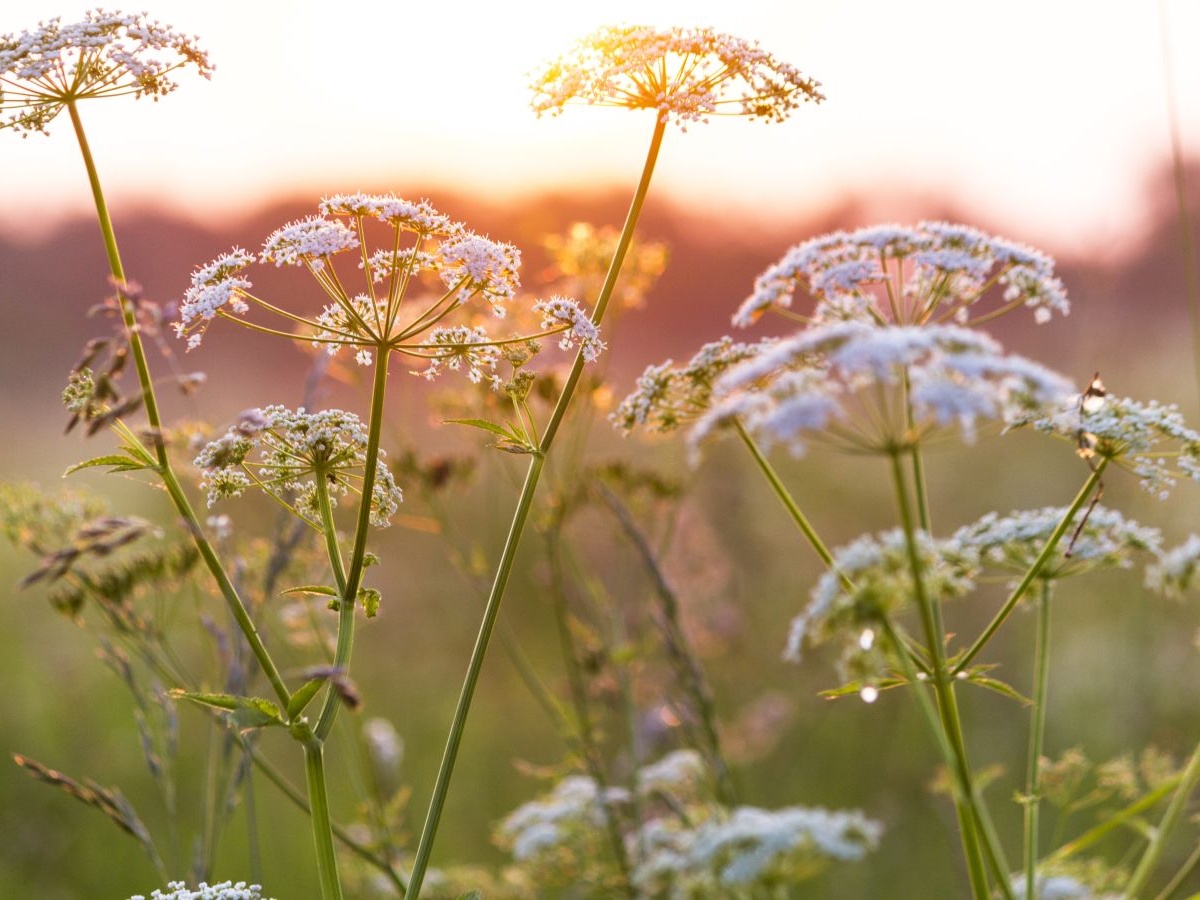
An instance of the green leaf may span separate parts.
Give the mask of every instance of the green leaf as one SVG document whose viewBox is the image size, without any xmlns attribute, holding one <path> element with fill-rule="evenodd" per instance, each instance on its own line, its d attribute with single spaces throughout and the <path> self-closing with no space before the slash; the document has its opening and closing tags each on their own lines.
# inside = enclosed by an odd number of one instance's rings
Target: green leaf
<svg viewBox="0 0 1200 900">
<path fill-rule="evenodd" d="M 109 466 L 109 473 L 141 470 L 148 468 L 145 464 L 140 462 L 125 455 L 117 454 L 109 454 L 78 463 L 68 468 L 64 473 L 64 477 L 86 468 Z"/>
<path fill-rule="evenodd" d="M 511 427 L 501 426 L 483 419 L 473 418 L 465 418 L 461 419 L 452 419 L 444 420 L 444 423 L 451 424 L 463 424 L 482 429 L 506 438 L 520 440 L 519 436 Z"/>
<path fill-rule="evenodd" d="M 1025 706 L 1033 706 L 1033 701 L 1008 684 L 997 679 L 973 673 L 969 673 L 966 680 L 973 684 L 992 690 L 1018 702 Z"/>
<path fill-rule="evenodd" d="M 309 680 L 293 693 L 288 703 L 287 710 L 288 720 L 296 720 L 327 680 L 325 677 L 317 677 Z"/>
<path fill-rule="evenodd" d="M 324 585 L 306 585 L 290 588 L 281 592 L 284 594 L 295 594 L 300 593 L 317 594 L 327 596 L 338 597 L 339 593 L 336 588 Z"/>
<path fill-rule="evenodd" d="M 364 588 L 359 590 L 359 601 L 363 607 L 367 618 L 373 618 L 377 615 L 381 600 L 381 596 L 378 590 L 371 588 Z"/>
<path fill-rule="evenodd" d="M 169 692 L 172 697 L 189 700 L 195 703 L 229 712 L 234 723 L 242 730 L 246 730 L 273 725 L 285 725 L 283 713 L 275 703 L 263 698 L 253 698 L 221 693 L 193 692 L 176 689 Z"/>
</svg>

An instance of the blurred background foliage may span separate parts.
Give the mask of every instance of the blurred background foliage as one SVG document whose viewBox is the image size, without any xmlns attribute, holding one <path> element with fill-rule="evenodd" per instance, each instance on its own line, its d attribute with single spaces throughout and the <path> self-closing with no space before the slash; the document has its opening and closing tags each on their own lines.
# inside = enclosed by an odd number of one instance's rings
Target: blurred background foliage
<svg viewBox="0 0 1200 900">
<path fill-rule="evenodd" d="M 684 627 L 705 665 L 742 801 L 769 808 L 796 804 L 861 809 L 887 826 L 880 849 L 862 864 L 838 864 L 802 887 L 804 897 L 952 898 L 966 893 L 951 805 L 930 787 L 937 778 L 936 753 L 910 699 L 887 692 L 873 705 L 818 696 L 836 683 L 829 660 L 815 652 L 799 667 L 779 659 L 788 628 L 821 571 L 739 446 L 715 446 L 695 470 L 686 468 L 681 442 L 621 438 L 597 417 L 576 422 L 570 445 L 589 464 L 622 461 L 679 481 L 684 495 L 671 513 L 676 531 L 663 565 L 680 598 Z M 361 712 L 341 724 L 378 716 L 392 721 L 405 744 L 401 778 L 412 791 L 402 824 L 411 838 L 419 828 L 482 605 L 476 587 L 446 549 L 454 545 L 486 578 L 499 552 L 519 485 L 521 461 L 483 448 L 479 432 L 439 424 L 439 393 L 460 388 L 398 375 L 385 443 L 392 460 L 478 457 L 474 477 L 438 495 L 452 533 L 439 533 L 436 513 L 410 484 L 398 524 L 374 537 L 382 565 L 370 573 L 384 600 L 379 617 L 360 629 L 353 674 L 365 700 Z M 1047 749 L 1053 757 L 1078 744 L 1096 762 L 1152 745 L 1181 758 L 1200 740 L 1200 664 L 1193 639 L 1200 622 L 1195 602 L 1173 603 L 1145 595 L 1137 572 L 1069 582 L 1057 592 Z M 156 835 L 169 826 L 160 794 L 147 770 L 127 689 L 97 658 L 94 635 L 51 610 L 44 586 L 14 587 L 38 560 L 0 542 L 0 670 L 4 753 L 26 755 L 73 777 L 119 787 Z M 55 490 L 67 465 L 110 450 L 109 436 L 63 438 L 59 392 L 85 341 L 110 327 L 86 312 L 105 295 L 103 253 L 91 222 L 80 220 L 30 243 L 10 235 L 0 242 L 0 423 L 0 475 Z M 1036 328 L 1026 316 L 1003 319 L 995 332 L 1008 347 L 1085 382 L 1098 369 L 1112 393 L 1179 404 L 1193 426 L 1200 420 L 1176 212 L 1165 200 L 1140 243 L 1098 258 L 1058 260 L 1074 308 L 1069 318 Z M 667 244 L 671 261 L 645 303 L 609 329 L 608 383 L 591 394 L 600 411 L 626 393 L 645 364 L 687 357 L 698 345 L 728 332 L 728 318 L 761 270 L 793 243 L 828 230 L 874 223 L 857 203 L 783 227 L 704 220 L 663 203 L 651 203 L 639 238 Z M 559 764 L 569 749 L 499 646 L 493 646 L 468 729 L 433 864 L 497 866 L 505 859 L 489 840 L 495 822 L 547 788 L 536 772 Z M 148 894 L 158 881 L 140 848 L 101 816 L 31 778 L 6 759 L 0 762 L 0 877 L 4 895 L 60 900 Z M 937 449 L 929 458 L 934 525 L 947 532 L 985 512 L 1066 503 L 1081 484 L 1083 464 L 1063 447 L 1026 433 Z M 204 369 L 209 381 L 198 395 L 168 397 L 166 419 L 208 420 L 221 429 L 249 405 L 300 404 L 311 359 L 282 344 L 219 326 L 196 354 L 163 337 L 181 371 Z M 157 214 L 123 211 L 117 222 L 128 273 L 169 310 L 195 266 L 234 244 L 255 247 L 276 224 L 312 209 L 307 199 L 209 228 Z M 304 816 L 259 776 L 252 774 L 215 854 L 219 878 L 260 880 L 279 899 L 312 896 L 310 836 Z M 895 521 L 885 474 L 876 462 L 813 452 L 802 460 L 776 460 L 827 543 L 834 546 Z M 432 197 L 438 208 L 524 250 L 525 289 L 538 294 L 553 274 L 542 241 L 579 221 L 618 223 L 626 200 L 618 195 L 534 198 L 518 207 L 488 207 L 457 197 Z M 1027 719 L 1023 709 L 995 695 L 973 690 L 965 696 L 967 737 L 977 767 L 1000 766 L 989 792 L 1003 834 L 1019 834 L 1020 807 L 1009 799 L 1022 785 Z M 567 682 L 549 599 L 542 535 L 528 532 L 502 618 L 553 692 L 566 698 Z M 611 516 L 594 507 L 570 521 L 567 533 L 589 576 L 628 609 L 650 604 L 653 586 Z M 1118 472 L 1108 477 L 1105 503 L 1165 532 L 1169 546 L 1200 523 L 1195 485 L 1184 484 L 1163 504 Z M 203 713 L 181 708 L 178 847 L 185 861 L 213 736 Z M 211 663 L 215 642 L 194 624 L 201 609 L 223 628 L 224 608 L 187 580 L 173 595 L 145 598 L 177 630 L 180 652 L 198 670 Z M 143 479 L 82 473 L 69 480 L 109 500 L 115 512 L 170 526 L 166 505 Z M 1026 691 L 1034 622 L 1017 615 L 985 655 L 1018 690 Z M 335 818 L 355 819 L 345 786 L 363 776 L 357 749 L 345 739 L 328 748 Z M 352 371 L 333 368 L 320 384 L 315 405 L 362 410 L 367 395 Z M 987 228 L 987 221 L 935 199 L 907 199 L 889 209 L 892 218 L 944 217 Z M 270 529 L 274 513 L 261 498 L 224 506 L 239 533 Z M 950 629 L 978 630 L 1003 598 L 995 592 L 949 610 Z M 259 744 L 297 784 L 304 775 L 285 735 L 265 733 Z M 670 723 L 638 729 L 650 759 L 678 744 Z M 542 505 L 564 490 L 566 451 L 554 465 Z M 1166 176 L 1146 189 L 1156 197 L 1170 197 Z M 632 507 L 649 529 L 655 509 Z M 644 715 L 655 711 L 655 697 L 638 697 Z"/>
</svg>

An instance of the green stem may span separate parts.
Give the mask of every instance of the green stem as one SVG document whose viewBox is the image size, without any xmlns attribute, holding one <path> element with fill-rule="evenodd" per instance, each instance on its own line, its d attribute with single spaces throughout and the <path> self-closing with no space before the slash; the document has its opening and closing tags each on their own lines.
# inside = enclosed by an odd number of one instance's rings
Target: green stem
<svg viewBox="0 0 1200 900">
<path fill-rule="evenodd" d="M 332 825 L 327 796 L 323 757 L 323 744 L 317 740 L 305 741 L 304 751 L 306 780 L 322 900 L 341 900 L 342 894 L 337 868 L 337 861 L 332 839 Z"/>
<path fill-rule="evenodd" d="M 819 557 L 831 571 L 835 568 L 833 556 L 797 504 L 773 467 L 744 427 L 740 420 L 735 419 L 734 423 L 737 432 L 763 474 L 795 523 Z"/>
<path fill-rule="evenodd" d="M 409 895 L 415 900 L 419 895 L 448 790 L 468 714 L 520 541 L 546 458 L 570 402 L 584 366 L 582 347 L 578 353 L 536 452 L 532 455 L 526 477 L 499 563 L 451 725 L 416 854 L 410 880 Z M 640 180 L 636 190 L 611 264 L 592 316 L 592 323 L 600 324 L 612 294 L 646 197 L 667 124 L 661 117 L 656 123 Z"/>
<path fill-rule="evenodd" d="M 1108 462 L 1108 458 L 1101 458 L 1050 536 L 1039 555 L 993 619 L 973 644 L 957 662 L 952 673 L 956 675 L 965 669 L 984 647 L 1010 614 L 1049 561 L 1056 548 L 1070 526 L 1076 514 L 1087 501 L 1100 482 L 1101 476 Z"/>
<path fill-rule="evenodd" d="M 1188 800 L 1200 781 L 1200 744 L 1198 744 L 1191 757 L 1183 773 L 1180 781 L 1157 827 L 1153 829 L 1153 836 L 1123 893 L 1123 897 L 1134 900 L 1142 895 L 1144 887 L 1163 852 L 1168 838 L 1183 816 Z"/>
<path fill-rule="evenodd" d="M 989 897 L 985 867 L 985 853 L 993 868 L 1000 870 L 997 880 L 1002 895 L 1012 897 L 1007 881 L 1007 867 L 983 809 L 982 800 L 975 789 L 953 688 L 947 669 L 942 633 L 937 627 L 940 617 L 935 610 L 936 601 L 927 594 L 916 536 L 916 525 L 904 477 L 900 450 L 891 452 L 892 473 L 913 581 L 914 596 L 920 616 L 931 664 L 931 678 L 937 700 L 939 726 L 953 753 L 953 770 L 961 788 L 956 808 L 973 892 L 977 900 Z"/>
<path fill-rule="evenodd" d="M 348 570 L 339 586 L 341 594 L 338 613 L 338 634 L 333 663 L 334 670 L 348 674 L 353 648 L 357 599 L 365 567 L 367 534 L 370 527 L 370 517 L 376 472 L 378 467 L 389 356 L 386 351 L 378 349 L 376 357 L 362 488 L 354 541 Z M 326 693 L 314 732 L 316 738 L 323 743 L 328 737 L 342 703 L 340 693 L 331 687 Z M 325 525 L 327 542 L 330 542 L 330 561 L 336 573 L 341 566 L 336 540 L 329 541 L 333 522 L 329 520 Z"/>
<path fill-rule="evenodd" d="M 111 274 L 118 292 L 124 326 L 129 341 L 153 439 L 158 472 L 177 511 L 184 520 L 208 569 L 214 578 L 234 617 L 277 696 L 286 707 L 290 694 L 259 635 L 252 619 L 202 530 L 198 519 L 170 464 L 161 434 L 161 419 L 134 307 L 125 290 L 126 280 L 111 219 L 103 193 L 96 167 L 75 101 L 67 101 L 67 107 L 82 155 L 102 234 Z"/>
<path fill-rule="evenodd" d="M 1044 580 L 1037 601 L 1037 629 L 1035 647 L 1034 703 L 1031 718 L 1024 813 L 1025 851 L 1024 865 L 1025 873 L 1025 898 L 1037 897 L 1036 884 L 1039 838 L 1040 788 L 1040 764 L 1044 743 L 1049 663 L 1050 625 L 1050 582 Z"/>
</svg>

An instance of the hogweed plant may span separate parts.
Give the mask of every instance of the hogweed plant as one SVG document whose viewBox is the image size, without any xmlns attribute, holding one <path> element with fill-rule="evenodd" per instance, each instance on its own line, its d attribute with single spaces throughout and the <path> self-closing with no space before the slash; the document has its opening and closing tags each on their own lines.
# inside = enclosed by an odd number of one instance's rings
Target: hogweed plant
<svg viewBox="0 0 1200 900">
<path fill-rule="evenodd" d="M 1198 538 L 1165 552 L 1160 535 L 1098 505 L 1107 468 L 1127 470 L 1144 488 L 1164 498 L 1179 477 L 1200 480 L 1200 438 L 1172 407 L 1109 396 L 1098 375 L 1083 390 L 1035 362 L 1010 354 L 977 326 L 1025 306 L 1040 324 L 1068 311 L 1065 291 L 1044 254 L 958 224 L 928 221 L 912 228 L 888 225 L 832 234 L 800 243 L 760 276 L 732 320 L 745 328 L 772 312 L 802 326 L 790 336 L 739 343 L 728 337 L 706 345 L 684 366 L 668 362 L 648 368 L 612 417 L 618 428 L 666 433 L 684 429 L 693 462 L 714 437 L 730 431 L 738 437 L 826 569 L 786 641 L 785 657 L 799 663 L 810 644 L 837 643 L 840 690 L 874 704 L 883 690 L 907 687 L 915 697 L 947 767 L 973 897 L 1100 896 L 1100 877 L 1081 875 L 1070 856 L 1097 840 L 1095 833 L 1045 856 L 1038 812 L 1046 792 L 1044 756 L 1052 587 L 1062 579 L 1147 558 L 1147 585 L 1176 592 L 1194 580 Z M 944 538 L 935 537 L 929 500 L 926 447 L 953 437 L 974 445 L 984 433 L 1025 428 L 1063 438 L 1088 467 L 1075 499 L 1064 507 L 986 516 Z M 812 448 L 879 457 L 892 483 L 898 527 L 831 550 L 767 457 L 776 446 L 802 457 Z M 1021 867 L 1014 871 L 992 819 L 965 737 L 959 687 L 972 684 L 994 689 L 1031 706 Z M 993 637 L 1021 602 L 1037 608 L 1033 698 L 1025 699 L 978 661 Z M 1150 826 L 1136 866 L 1116 878 L 1122 897 L 1140 897 L 1200 775 L 1200 748 L 1171 782 L 1171 799 L 1157 826 Z M 1008 597 L 972 642 L 946 624 L 945 605 L 973 595 L 991 572 L 1009 581 Z M 1102 835 L 1142 815 L 1154 804 L 1139 797 L 1099 827 Z M 1170 883 L 1178 884 L 1196 862 L 1190 859 Z"/>
<path fill-rule="evenodd" d="M 147 343 L 159 337 L 159 312 L 127 277 L 79 109 L 83 99 L 170 94 L 180 70 L 213 71 L 197 42 L 143 16 L 93 11 L 80 22 L 0 37 L 0 117 L 16 133 L 44 132 L 65 109 L 80 148 L 107 256 L 120 335 L 89 343 L 62 396 L 74 427 L 116 435 L 118 448 L 73 467 L 151 476 L 182 525 L 177 535 L 72 491 L 52 497 L 26 486 L 0 486 L 0 529 L 42 560 L 22 585 L 48 585 L 53 607 L 76 621 L 96 620 L 101 656 L 132 696 L 143 755 L 169 813 L 179 811 L 179 701 L 189 701 L 217 729 L 199 837 L 191 854 L 156 838 L 121 792 L 17 756 L 28 773 L 97 809 L 141 843 L 171 897 L 260 897 L 257 883 L 211 883 L 219 834 L 254 770 L 309 816 L 320 896 L 529 896 L 543 890 L 635 897 L 779 897 L 836 861 L 860 861 L 882 841 L 883 825 L 862 812 L 797 806 L 766 810 L 741 801 L 736 766 L 769 741 L 779 712 L 748 712 L 742 734 L 723 720 L 683 606 L 691 586 L 672 577 L 667 563 L 682 517 L 677 483 L 634 465 L 592 465 L 580 448 L 609 388 L 600 366 L 617 309 L 638 306 L 666 261 L 662 246 L 632 244 L 666 133 L 730 115 L 777 123 L 821 95 L 818 84 L 752 43 L 705 29 L 602 28 L 544 67 L 533 82 L 535 112 L 555 116 L 572 104 L 651 111 L 650 147 L 621 230 L 579 226 L 546 244 L 565 290 L 535 298 L 520 288 L 521 250 L 476 232 L 423 201 L 379 192 L 329 195 L 312 214 L 276 228 L 253 253 L 237 246 L 195 270 L 171 326 L 193 358 L 234 326 L 313 351 L 316 360 L 348 356 L 371 377 L 365 414 L 264 401 L 224 428 L 164 423 Z M 1100 504 L 1108 481 L 1131 479 L 1162 498 L 1182 479 L 1200 480 L 1200 438 L 1173 407 L 1110 395 L 1098 373 L 1085 385 L 1005 349 L 983 326 L 1025 308 L 1042 325 L 1069 312 L 1066 291 L 1045 254 L 960 224 L 929 222 L 836 232 L 798 244 L 761 275 L 732 318 L 743 329 L 770 317 L 796 326 L 790 335 L 706 343 L 688 363 L 651 365 L 610 417 L 622 431 L 687 432 L 682 454 L 697 464 L 713 441 L 734 434 L 824 568 L 781 643 L 786 659 L 801 664 L 819 644 L 834 648 L 839 686 L 828 692 L 873 703 L 903 693 L 913 696 L 944 765 L 972 897 L 1145 896 L 1200 779 L 1200 744 L 1181 767 L 1152 752 L 1095 766 L 1079 755 L 1046 758 L 1053 597 L 1062 580 L 1143 564 L 1147 587 L 1172 597 L 1192 589 L 1200 569 L 1200 535 L 1167 549 L 1162 534 Z M 357 625 L 401 598 L 371 536 L 398 516 L 405 493 L 421 502 L 483 602 L 480 622 L 418 839 L 410 847 L 401 737 L 386 719 L 350 720 L 363 695 L 352 674 Z M 565 743 L 564 761 L 541 772 L 553 785 L 496 825 L 494 841 L 512 860 L 500 870 L 428 867 L 484 661 L 494 635 Z M 496 564 L 454 541 L 450 491 L 498 463 L 425 459 L 404 447 L 387 454 L 387 397 L 417 379 L 447 383 L 460 411 L 446 417 L 528 464 Z M 1068 503 L 934 527 L 927 451 L 939 443 L 981 444 L 1018 429 L 1059 441 L 1063 455 L 1079 458 L 1079 487 Z M 832 548 L 770 457 L 782 449 L 796 457 L 823 451 L 878 459 L 894 495 L 895 525 Z M 967 690 L 978 686 L 1029 706 L 1019 843 L 999 832 L 969 738 Z M 533 529 L 544 553 L 543 587 L 564 657 L 567 698 L 559 698 L 498 618 L 526 530 Z M 199 677 L 184 663 L 164 607 L 187 593 L 203 608 L 196 571 L 225 603 L 231 627 L 201 613 L 220 671 Z M 1029 698 L 1001 679 L 987 658 L 993 639 L 1023 606 L 1036 616 Z M 325 756 L 338 727 L 359 761 L 360 823 L 335 822 Z M 622 582 L 589 563 L 577 521 L 600 515 L 633 565 Z M 231 503 L 260 490 L 285 523 L 257 542 L 230 528 Z M 297 789 L 265 753 L 273 732 L 300 744 L 306 785 Z M 977 634 L 949 624 L 959 609 L 1000 583 L 1006 595 Z M 1126 832 L 1137 836 L 1123 868 L 1083 854 Z M 1073 836 L 1046 833 L 1050 806 L 1060 825 L 1079 810 L 1102 810 L 1096 825 Z M 569 410 L 576 419 L 576 446 L 553 454 L 556 485 L 535 501 Z M 263 266 L 298 272 L 284 299 L 254 287 Z M 543 348 L 572 353 L 564 375 L 536 371 Z M 1167 897 L 1199 862 L 1195 855 L 1167 877 Z M 118 387 L 128 360 L 138 381 L 131 397 Z"/>
</svg>

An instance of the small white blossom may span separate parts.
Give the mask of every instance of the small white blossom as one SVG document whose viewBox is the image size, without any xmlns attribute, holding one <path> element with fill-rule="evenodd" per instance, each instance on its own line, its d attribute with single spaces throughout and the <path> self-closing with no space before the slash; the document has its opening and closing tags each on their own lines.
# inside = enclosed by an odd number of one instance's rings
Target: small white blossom
<svg viewBox="0 0 1200 900">
<path fill-rule="evenodd" d="M 253 285 L 238 273 L 255 261 L 252 255 L 237 247 L 195 271 L 179 309 L 179 321 L 173 325 L 177 337 L 187 337 L 188 350 L 199 346 L 205 329 L 213 318 L 228 311 L 244 315 L 249 309 L 241 295 Z"/>
<path fill-rule="evenodd" d="M 541 324 L 544 329 L 562 329 L 559 345 L 564 350 L 569 349 L 578 343 L 585 361 L 594 362 L 607 347 L 600 338 L 598 327 L 593 323 L 578 303 L 573 300 L 556 296 L 534 304 L 533 311 L 542 315 Z"/>
<path fill-rule="evenodd" d="M 576 775 L 563 778 L 550 793 L 535 801 L 524 804 L 504 819 L 497 829 L 496 838 L 504 846 L 510 849 L 517 860 L 527 860 L 542 853 L 550 852 L 560 845 L 571 841 L 581 830 L 590 831 L 603 825 L 605 817 L 604 807 L 625 804 L 629 799 L 628 791 L 617 788 L 609 788 L 601 791 L 594 780 L 588 776 Z"/>
<path fill-rule="evenodd" d="M 359 241 L 354 231 L 339 220 L 316 216 L 310 216 L 279 228 L 266 239 L 261 256 L 263 262 L 274 262 L 276 266 L 306 264 L 319 271 L 323 268 L 326 258 L 338 253 L 359 247 Z"/>
<path fill-rule="evenodd" d="M 433 329 L 426 340 L 419 345 L 429 360 L 428 368 L 416 373 L 431 381 L 445 369 L 457 370 L 465 366 L 470 380 L 475 383 L 486 381 L 497 390 L 502 382 L 495 370 L 502 357 L 500 349 L 491 342 L 487 333 L 481 328 L 471 328 L 464 325 Z"/>
<path fill-rule="evenodd" d="M 315 478 L 323 479 L 333 505 L 359 481 L 366 457 L 367 434 L 357 416 L 337 409 L 308 414 L 303 408 L 293 411 L 280 405 L 248 411 L 226 434 L 202 448 L 194 462 L 204 476 L 201 487 L 207 491 L 209 507 L 222 498 L 239 496 L 254 485 L 292 505 L 315 525 L 320 519 Z M 377 528 L 386 526 L 403 498 L 385 462 L 380 458 L 372 490 L 370 520 Z M 259 447 L 260 459 L 251 462 L 250 453 Z"/>
<path fill-rule="evenodd" d="M 520 251 L 511 244 L 499 243 L 473 233 L 465 232 L 451 238 L 439 245 L 437 253 L 440 275 L 446 287 L 472 294 L 480 294 L 492 304 L 493 311 L 497 317 L 504 317 L 506 303 L 512 299 L 519 284 Z"/>
<path fill-rule="evenodd" d="M 188 888 L 185 881 L 168 882 L 168 893 L 155 889 L 150 896 L 150 900 L 263 900 L 261 886 L 240 881 L 236 883 L 228 881 L 212 885 L 202 882 L 194 890 Z M 135 895 L 129 900 L 147 900 L 143 895 Z"/>
</svg>

